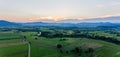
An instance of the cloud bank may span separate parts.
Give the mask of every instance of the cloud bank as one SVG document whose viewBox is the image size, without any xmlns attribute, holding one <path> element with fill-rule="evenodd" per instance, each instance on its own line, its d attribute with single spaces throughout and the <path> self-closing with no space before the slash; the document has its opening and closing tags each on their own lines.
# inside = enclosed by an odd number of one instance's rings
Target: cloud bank
<svg viewBox="0 0 120 57">
<path fill-rule="evenodd" d="M 113 17 L 120 16 L 120 13 L 118 13 L 116 14 L 106 15 L 93 17 L 83 18 L 79 17 L 81 18 L 69 18 L 57 17 L 50 17 L 52 16 L 43 17 L 39 16 L 41 17 L 29 18 L 27 18 L 31 21 L 54 21 L 55 22 L 63 20 L 67 20 L 72 19 L 81 21 L 82 20 L 90 19 L 97 18 L 104 18 Z"/>
</svg>

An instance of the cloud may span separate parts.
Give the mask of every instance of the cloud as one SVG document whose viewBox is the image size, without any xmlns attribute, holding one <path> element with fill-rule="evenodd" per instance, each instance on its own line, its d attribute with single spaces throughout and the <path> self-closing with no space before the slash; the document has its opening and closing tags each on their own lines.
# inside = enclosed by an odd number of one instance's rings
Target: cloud
<svg viewBox="0 0 120 57">
<path fill-rule="evenodd" d="M 106 15 L 94 17 L 97 18 L 104 18 L 113 17 L 120 16 L 120 13 L 115 14 L 107 15 Z"/>
<path fill-rule="evenodd" d="M 0 16 L 0 19 L 9 21 L 13 22 L 27 22 L 28 20 L 24 17 L 14 16 L 10 15 L 12 16 L 7 15 L 5 16 Z M 24 20 L 25 21 L 23 21 L 23 20 Z"/>
<path fill-rule="evenodd" d="M 111 4 L 112 6 L 116 6 L 120 5 L 120 2 L 112 2 Z"/>
<path fill-rule="evenodd" d="M 63 20 L 68 20 L 72 19 L 81 21 L 82 20 L 90 19 L 97 18 L 104 18 L 113 17 L 120 16 L 120 13 L 116 13 L 118 14 L 105 15 L 92 17 L 80 18 L 81 17 L 77 18 L 64 18 L 60 17 L 62 18 L 58 17 L 50 17 L 52 16 L 42 17 L 30 18 L 28 19 L 33 22 L 36 21 L 54 21 L 55 22 Z"/>
<path fill-rule="evenodd" d="M 105 7 L 105 5 L 99 4 L 97 5 L 96 6 L 96 7 L 101 8 Z"/>
<path fill-rule="evenodd" d="M 1 19 L 5 19 L 11 21 L 22 22 L 29 22 L 42 21 L 54 21 L 55 22 L 63 20 L 68 20 L 72 19 L 80 21 L 89 19 L 98 18 L 102 18 L 115 17 L 120 16 L 120 13 L 116 13 L 118 14 L 111 14 L 98 16 L 90 17 L 86 17 L 82 18 L 80 17 L 76 18 L 72 18 L 68 17 L 70 18 L 66 17 L 68 18 L 64 17 L 57 17 L 47 16 L 43 16 L 31 18 L 22 18 L 15 16 L 17 17 L 13 16 L 0 16 Z M 25 21 L 23 21 L 23 20 L 24 20 Z"/>
<path fill-rule="evenodd" d="M 116 2 L 114 1 L 115 2 L 111 2 L 104 4 L 98 4 L 95 6 L 99 8 L 108 7 L 119 6 L 120 6 L 120 2 Z"/>
<path fill-rule="evenodd" d="M 83 20 L 96 18 L 103 18 L 114 17 L 120 16 L 120 13 L 115 14 L 107 15 L 106 15 L 93 17 L 83 18 L 77 18 L 77 20 Z"/>
<path fill-rule="evenodd" d="M 62 20 L 60 19 L 64 19 L 66 18 L 58 17 L 53 17 L 51 16 L 43 17 L 39 16 L 41 17 L 31 18 L 27 18 L 31 21 L 55 21 L 56 22 Z"/>
</svg>

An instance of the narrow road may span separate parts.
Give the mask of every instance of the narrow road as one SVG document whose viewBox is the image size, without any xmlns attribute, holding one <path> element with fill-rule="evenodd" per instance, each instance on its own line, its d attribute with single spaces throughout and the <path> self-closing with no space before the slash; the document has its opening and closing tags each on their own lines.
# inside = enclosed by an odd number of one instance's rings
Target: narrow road
<svg viewBox="0 0 120 57">
<path fill-rule="evenodd" d="M 28 57 L 30 57 L 30 43 L 28 41 Z"/>
</svg>

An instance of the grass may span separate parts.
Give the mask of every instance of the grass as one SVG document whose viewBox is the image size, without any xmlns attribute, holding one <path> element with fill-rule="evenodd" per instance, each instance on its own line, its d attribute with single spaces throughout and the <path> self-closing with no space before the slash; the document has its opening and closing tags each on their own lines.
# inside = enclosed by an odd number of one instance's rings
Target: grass
<svg viewBox="0 0 120 57">
<path fill-rule="evenodd" d="M 35 45 L 31 45 L 31 57 L 55 57 L 59 56 L 59 54 L 57 50 L 44 47 L 42 47 Z"/>
<path fill-rule="evenodd" d="M 19 33 L 9 32 L 0 32 L 0 39 L 3 38 L 1 39 L 6 38 L 16 38 L 20 37 L 20 34 Z"/>
<path fill-rule="evenodd" d="M 24 45 L 20 45 L 14 46 L 4 47 L 0 48 L 0 57 L 27 57 L 27 45 L 26 44 Z"/>
<path fill-rule="evenodd" d="M 27 52 L 28 49 L 26 44 L 23 44 L 13 45 L 12 44 L 8 46 L 2 46 L 4 47 L 1 46 L 0 49 L 0 57 L 27 57 L 27 54 L 28 50 Z M 19 38 L 20 36 L 20 34 L 19 33 L 15 33 L 11 31 L 12 32 L 9 31 L 7 32 L 0 32 L 0 39 L 7 38 L 5 39 L 10 38 Z M 0 45 L 8 45 L 6 44 L 15 43 L 13 44 L 17 43 L 20 43 L 21 42 L 22 44 L 23 40 L 21 39 L 12 39 L 10 40 L 0 40 Z"/>
<path fill-rule="evenodd" d="M 51 53 L 55 53 L 59 54 L 59 55 L 53 57 L 55 57 L 59 56 L 61 54 L 59 52 L 55 52 L 56 49 L 57 51 L 55 44 L 60 43 L 64 46 L 64 50 L 70 50 L 76 47 L 81 47 L 85 48 L 88 47 L 88 44 L 90 48 L 91 47 L 90 45 L 92 45 L 92 48 L 93 47 L 97 49 L 96 50 L 95 55 L 98 56 L 98 55 L 102 57 L 111 57 L 120 56 L 120 53 L 119 55 L 115 55 L 119 52 L 120 52 L 120 48 L 119 50 L 120 46 L 110 43 L 102 41 L 94 40 L 90 39 L 92 40 L 86 39 L 76 39 L 68 38 L 70 39 L 64 42 L 59 42 L 59 40 L 55 39 L 57 40 L 54 39 L 46 41 L 44 38 L 44 40 L 42 39 L 35 41 L 38 43 L 34 43 L 34 40 L 33 42 L 33 46 L 37 46 L 37 48 L 31 48 L 34 50 L 34 49 L 38 51 L 36 53 L 34 52 L 35 54 L 32 55 L 39 54 L 39 56 L 44 56 L 42 57 L 47 56 L 48 57 L 50 56 L 46 53 L 50 50 L 47 49 L 51 49 L 50 53 L 51 51 Z M 40 52 L 44 50 L 44 54 L 47 54 L 45 55 L 41 55 L 43 52 Z M 66 56 L 70 56 L 70 54 L 66 55 Z M 62 54 L 64 57 L 65 55 L 66 54 Z M 83 56 L 87 55 L 85 53 L 85 55 L 81 55 Z M 87 45 L 84 45 L 85 42 Z M 42 47 L 43 49 L 41 49 Z M 87 57 L 89 56 L 85 56 Z M 37 50 L 38 49 L 40 50 Z"/>
<path fill-rule="evenodd" d="M 8 32 L 0 32 L 0 39 L 4 39 L 6 38 L 6 40 L 5 40 L 0 40 L 0 44 L 15 43 L 18 42 L 22 42 L 24 40 L 20 39 L 15 39 L 7 40 L 9 38 L 20 38 L 21 35 L 19 33 L 15 33 L 11 31 L 6 31 Z"/>
<path fill-rule="evenodd" d="M 13 43 L 20 42 L 24 41 L 21 39 L 15 39 L 11 40 L 0 40 L 0 44 L 9 43 Z"/>
<path fill-rule="evenodd" d="M 68 39 L 64 41 L 60 41 L 60 38 L 54 38 L 50 39 L 52 38 L 48 38 L 34 36 L 36 33 L 37 32 L 23 32 L 25 33 L 21 33 L 27 36 L 28 42 L 29 40 L 32 44 L 31 45 L 31 51 L 32 49 L 31 53 L 31 57 L 41 57 L 39 56 L 44 57 L 60 57 L 58 56 L 65 57 L 73 57 L 77 55 L 73 54 L 61 54 L 58 50 L 57 48 L 56 50 L 56 44 L 58 44 L 58 43 L 63 45 L 63 48 L 64 52 L 68 50 L 70 50 L 76 47 L 80 47 L 84 49 L 84 52 L 88 46 L 89 47 L 95 48 L 95 51 L 94 56 L 109 57 L 120 57 L 120 49 L 119 49 L 120 47 L 120 46 L 119 46 L 115 44 L 99 40 L 88 39 L 84 38 L 65 38 Z M 83 53 L 81 57 L 89 57 L 89 55 L 85 54 L 84 55 Z M 36 37 L 39 39 L 37 40 L 35 40 Z"/>
<path fill-rule="evenodd" d="M 95 49 L 94 56 L 97 57 L 120 57 L 120 46 L 115 44 L 99 40 L 96 40 L 84 38 L 66 38 L 68 37 L 64 38 L 67 40 L 61 41 L 60 42 L 60 38 L 50 38 L 40 37 L 34 36 L 38 33 L 36 32 L 21 32 L 21 34 L 14 34 L 17 35 L 23 35 L 27 37 L 27 41 L 30 41 L 31 43 L 31 57 L 74 57 L 77 55 L 73 53 L 66 54 L 65 52 L 75 48 L 76 47 L 81 47 L 84 52 L 85 50 L 86 52 L 87 48 L 90 48 L 88 47 L 93 48 Z M 16 45 L 18 46 L 14 46 L 4 47 L 0 48 L 0 57 L 27 57 L 27 45 Z M 8 40 L 0 41 L 0 44 L 7 43 L 13 43 L 11 42 L 15 43 L 21 41 L 23 41 L 18 39 L 16 40 Z M 56 47 L 57 44 L 62 44 L 63 46 L 63 53 L 60 53 L 58 49 Z M 102 32 L 96 32 L 94 32 L 99 34 L 97 35 L 101 34 L 100 35 L 114 36 L 116 35 L 112 35 Z M 82 53 L 81 57 L 90 57 L 89 54 L 83 53 Z M 5 36 L 5 35 L 1 37 L 7 37 L 11 35 L 9 35 Z M 14 37 L 13 33 L 11 36 L 12 37 Z M 37 40 L 34 39 L 37 38 Z"/>
</svg>

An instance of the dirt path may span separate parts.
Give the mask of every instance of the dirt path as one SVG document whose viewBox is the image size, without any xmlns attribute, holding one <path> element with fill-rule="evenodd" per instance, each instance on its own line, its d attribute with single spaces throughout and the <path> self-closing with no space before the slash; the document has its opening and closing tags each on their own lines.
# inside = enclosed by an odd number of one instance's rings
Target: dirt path
<svg viewBox="0 0 120 57">
<path fill-rule="evenodd" d="M 28 43 L 28 57 L 30 57 L 30 43 Z"/>
</svg>

